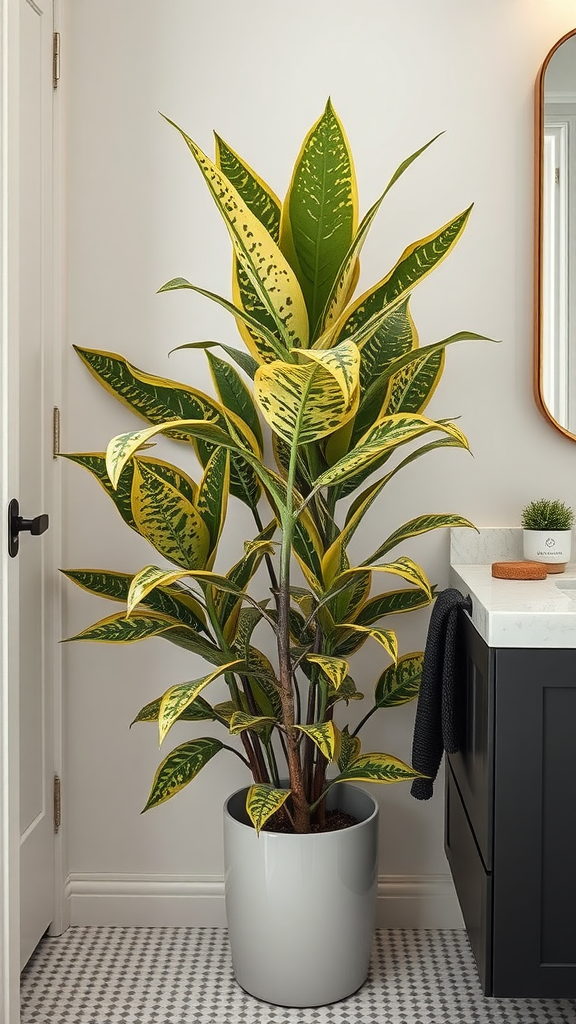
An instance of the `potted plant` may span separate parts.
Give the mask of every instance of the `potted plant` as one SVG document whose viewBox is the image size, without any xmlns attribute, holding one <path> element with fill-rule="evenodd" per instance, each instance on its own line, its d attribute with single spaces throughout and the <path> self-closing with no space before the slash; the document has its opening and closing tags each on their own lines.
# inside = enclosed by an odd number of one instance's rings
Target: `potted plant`
<svg viewBox="0 0 576 1024">
<path fill-rule="evenodd" d="M 299 1006 L 331 1002 L 352 993 L 366 978 L 374 921 L 377 861 L 376 802 L 354 783 L 394 783 L 419 774 L 394 754 L 362 750 L 361 729 L 376 711 L 413 700 L 420 684 L 422 652 L 399 653 L 391 618 L 429 604 L 434 594 L 423 567 L 396 550 L 404 541 L 440 527 L 472 525 L 459 515 L 424 512 L 378 539 L 368 557 L 355 561 L 352 541 L 369 509 L 400 470 L 441 447 L 468 448 L 466 438 L 452 421 L 430 419 L 423 412 L 442 374 L 447 345 L 481 336 L 464 331 L 421 348 L 409 306 L 411 289 L 452 251 L 467 224 L 469 209 L 406 249 L 390 272 L 354 301 L 361 247 L 386 193 L 429 143 L 402 162 L 380 197 L 358 223 L 355 164 L 342 126 L 330 102 L 304 139 L 285 202 L 218 136 L 214 162 L 179 128 L 225 222 L 233 245 L 232 301 L 177 277 L 159 290 L 190 289 L 225 307 L 235 318 L 248 351 L 209 341 L 189 344 L 209 361 L 216 398 L 186 384 L 149 375 L 115 353 L 77 348 L 78 355 L 99 383 L 150 425 L 113 438 L 106 452 L 65 456 L 88 470 L 108 492 L 125 523 L 148 540 L 160 558 L 134 575 L 117 570 L 67 570 L 64 575 L 87 591 L 126 605 L 70 639 L 121 644 L 158 636 L 204 658 L 209 667 L 203 677 L 174 686 L 141 709 L 134 721 L 156 724 L 162 742 L 176 721 L 192 722 L 192 738 L 169 752 L 157 769 L 145 811 L 178 794 L 220 751 L 239 760 L 244 789 L 229 799 L 225 808 L 226 896 L 234 969 L 241 986 L 262 999 Z M 247 505 L 256 529 L 234 566 L 214 568 L 230 497 Z M 373 644 L 380 668 L 359 688 L 349 660 L 365 643 Z M 185 469 L 159 458 L 149 447 L 163 434 L 181 443 Z M 223 677 L 230 693 L 227 702 L 210 703 L 210 683 Z M 363 688 L 371 695 L 367 712 L 346 721 L 347 709 L 363 698 Z M 391 589 L 371 596 L 371 582 L 392 579 Z M 271 657 L 266 633 L 273 637 L 275 654 Z"/>
<path fill-rule="evenodd" d="M 523 552 L 526 559 L 545 563 L 549 573 L 559 573 L 565 571 L 565 565 L 569 562 L 571 553 L 571 532 L 574 522 L 574 510 L 561 500 L 542 498 L 529 503 L 522 509 L 521 522 L 523 530 Z"/>
</svg>

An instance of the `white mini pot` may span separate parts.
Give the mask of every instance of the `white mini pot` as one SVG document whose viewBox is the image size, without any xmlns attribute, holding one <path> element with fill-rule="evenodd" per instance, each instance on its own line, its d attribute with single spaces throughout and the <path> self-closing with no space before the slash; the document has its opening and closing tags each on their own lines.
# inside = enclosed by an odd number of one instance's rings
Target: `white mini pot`
<svg viewBox="0 0 576 1024">
<path fill-rule="evenodd" d="M 338 831 L 301 835 L 261 832 L 258 837 L 245 812 L 246 788 L 234 793 L 224 805 L 225 900 L 234 973 L 240 986 L 255 997 L 277 1005 L 304 1007 L 326 1005 L 351 995 L 366 981 L 375 925 L 378 858 L 378 805 L 372 796 L 352 784 L 340 783 L 329 792 L 328 806 L 339 808 L 357 817 L 358 825 Z"/>
<path fill-rule="evenodd" d="M 566 563 L 570 561 L 571 553 L 571 530 L 551 531 L 523 530 L 523 552 L 526 559 L 545 563 L 549 568 L 549 572 L 562 572 Z"/>
</svg>

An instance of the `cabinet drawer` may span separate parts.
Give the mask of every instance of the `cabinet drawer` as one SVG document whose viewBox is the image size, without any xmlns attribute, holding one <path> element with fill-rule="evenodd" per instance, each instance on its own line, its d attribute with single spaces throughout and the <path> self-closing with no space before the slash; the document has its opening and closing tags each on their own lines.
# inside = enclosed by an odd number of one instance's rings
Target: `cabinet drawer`
<svg viewBox="0 0 576 1024">
<path fill-rule="evenodd" d="M 445 849 L 471 946 L 477 965 L 484 993 L 489 996 L 492 992 L 492 875 L 486 871 L 476 843 L 449 764 L 446 773 Z"/>
<path fill-rule="evenodd" d="M 494 751 L 494 652 L 486 646 L 467 617 L 463 614 L 460 621 L 460 637 L 465 649 L 462 659 L 462 676 L 458 681 L 458 712 L 460 749 L 458 753 L 449 755 L 448 760 L 462 797 L 485 868 L 490 872 L 493 867 L 493 775 Z"/>
</svg>

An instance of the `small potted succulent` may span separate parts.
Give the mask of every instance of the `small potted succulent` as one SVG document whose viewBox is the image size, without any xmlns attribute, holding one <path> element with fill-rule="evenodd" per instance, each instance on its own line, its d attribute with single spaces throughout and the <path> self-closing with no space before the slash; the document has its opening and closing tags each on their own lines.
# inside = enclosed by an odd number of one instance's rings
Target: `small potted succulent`
<svg viewBox="0 0 576 1024">
<path fill-rule="evenodd" d="M 545 563 L 549 572 L 559 573 L 564 571 L 566 563 L 570 561 L 571 549 L 571 532 L 574 521 L 574 510 L 562 501 L 542 498 L 528 503 L 522 511 L 521 520 L 523 531 L 523 549 L 524 557 L 533 561 Z"/>
</svg>

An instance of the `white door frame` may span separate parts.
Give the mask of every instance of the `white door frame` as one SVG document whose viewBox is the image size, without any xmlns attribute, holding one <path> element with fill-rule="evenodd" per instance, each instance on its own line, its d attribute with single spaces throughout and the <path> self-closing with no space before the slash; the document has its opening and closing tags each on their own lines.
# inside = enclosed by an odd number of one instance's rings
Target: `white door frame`
<svg viewBox="0 0 576 1024">
<path fill-rule="evenodd" d="M 17 566 L 7 553 L 7 510 L 16 473 L 17 453 L 10 444 L 10 417 L 14 417 L 18 354 L 15 341 L 18 337 L 18 128 L 19 106 L 19 0 L 0 0 L 0 580 L 0 1020 L 5 1024 L 19 1024 L 20 901 L 19 896 L 20 827 L 19 816 L 19 722 L 18 687 L 12 683 L 18 678 L 18 602 L 14 600 L 13 580 Z M 67 926 L 64 893 L 65 870 L 62 838 L 60 834 L 56 840 L 55 900 L 53 932 L 57 933 Z M 60 656 L 54 637 L 55 766 L 61 770 L 62 756 L 61 712 L 62 700 Z M 56 224 L 55 267 L 61 267 L 63 233 L 61 229 L 61 192 L 56 188 Z M 55 339 L 62 339 L 62 272 L 56 272 L 56 308 Z M 58 561 L 61 548 L 60 514 L 51 521 L 52 542 L 50 547 Z M 62 350 L 54 353 L 54 395 L 60 394 Z M 61 511 L 60 489 L 55 478 L 55 510 Z M 60 153 L 55 141 L 56 171 L 60 163 Z M 60 16 L 60 0 L 55 0 L 55 18 Z M 60 630 L 61 615 L 55 614 L 55 629 Z"/>
</svg>

